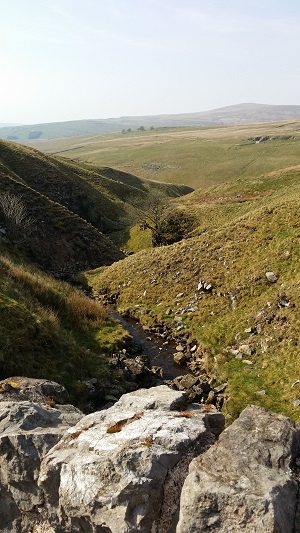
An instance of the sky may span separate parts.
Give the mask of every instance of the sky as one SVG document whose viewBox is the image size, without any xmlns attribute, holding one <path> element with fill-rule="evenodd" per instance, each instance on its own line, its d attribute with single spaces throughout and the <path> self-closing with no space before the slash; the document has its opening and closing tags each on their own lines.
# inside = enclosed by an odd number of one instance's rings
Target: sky
<svg viewBox="0 0 300 533">
<path fill-rule="evenodd" d="M 15 123 L 30 124 L 81 119 L 196 112 L 246 102 L 273 104 L 300 104 L 300 0 L 0 0 L 0 123 Z"/>
</svg>

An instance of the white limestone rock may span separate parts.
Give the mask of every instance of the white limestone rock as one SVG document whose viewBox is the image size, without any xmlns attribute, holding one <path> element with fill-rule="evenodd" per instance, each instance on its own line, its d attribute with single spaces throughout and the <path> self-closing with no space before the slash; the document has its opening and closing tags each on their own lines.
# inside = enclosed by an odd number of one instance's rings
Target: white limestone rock
<svg viewBox="0 0 300 533">
<path fill-rule="evenodd" d="M 215 410 L 205 414 L 204 407 L 196 404 L 186 407 L 186 395 L 163 385 L 149 389 L 140 390 L 124 395 L 112 408 L 85 416 L 74 428 L 69 429 L 63 439 L 48 454 L 42 462 L 39 484 L 44 493 L 45 503 L 50 525 L 58 532 L 74 532 L 85 531 L 101 533 L 161 533 L 174 531 L 178 518 L 180 490 L 187 473 L 188 465 L 192 458 L 207 449 L 215 440 L 214 433 L 220 433 L 224 426 L 224 416 Z"/>
<path fill-rule="evenodd" d="M 265 273 L 267 280 L 271 283 L 276 283 L 277 279 L 278 279 L 276 275 L 271 271 L 269 271 Z"/>
<path fill-rule="evenodd" d="M 17 532 L 26 531 L 25 525 L 29 522 L 33 509 L 43 501 L 43 495 L 37 484 L 41 461 L 43 457 L 60 439 L 65 430 L 82 418 L 83 414 L 77 409 L 70 405 L 59 406 L 59 409 L 43 406 L 27 401 L 16 402 L 12 401 L 1 401 L 0 406 L 0 516 L 1 531 Z"/>
<path fill-rule="evenodd" d="M 300 451 L 300 426 L 286 417 L 272 413 L 262 408 L 251 406 L 245 409 L 237 420 L 222 433 L 218 442 L 200 457 L 193 460 L 181 494 L 180 517 L 176 533 L 209 533 L 239 533 L 243 531 L 250 533 L 293 533 L 300 531 L 299 512 L 299 482 L 294 467 Z"/>
</svg>

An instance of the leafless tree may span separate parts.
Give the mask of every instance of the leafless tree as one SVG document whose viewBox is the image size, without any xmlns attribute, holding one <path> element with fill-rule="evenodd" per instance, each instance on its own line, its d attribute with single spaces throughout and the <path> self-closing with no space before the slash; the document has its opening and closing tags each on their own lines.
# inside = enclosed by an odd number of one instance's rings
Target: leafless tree
<svg viewBox="0 0 300 533">
<path fill-rule="evenodd" d="M 25 236 L 30 230 L 33 223 L 33 218 L 29 217 L 25 205 L 22 200 L 22 196 L 18 196 L 13 194 L 14 193 L 6 192 L 1 194 L 0 195 L 0 212 L 6 228 L 7 233 L 11 238 L 15 240 L 19 240 Z"/>
<path fill-rule="evenodd" d="M 134 205 L 136 222 L 140 225 L 141 229 L 149 229 L 152 234 L 152 244 L 154 247 L 162 245 L 163 243 L 161 239 L 162 235 L 162 229 L 169 207 L 169 199 L 160 192 L 154 191 L 145 196 L 135 201 Z"/>
</svg>

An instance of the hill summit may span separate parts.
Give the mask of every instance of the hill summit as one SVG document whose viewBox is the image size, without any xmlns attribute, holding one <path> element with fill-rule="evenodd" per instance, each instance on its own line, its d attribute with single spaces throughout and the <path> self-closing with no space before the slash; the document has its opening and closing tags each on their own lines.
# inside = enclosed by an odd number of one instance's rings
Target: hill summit
<svg viewBox="0 0 300 533">
<path fill-rule="evenodd" d="M 125 116 L 116 118 L 81 120 L 37 124 L 31 125 L 0 127 L 0 138 L 19 142 L 34 141 L 40 139 L 48 139 L 94 135 L 117 132 L 127 129 L 172 127 L 215 126 L 280 121 L 300 118 L 300 105 L 274 105 L 250 103 L 242 103 L 202 112 L 137 116 Z"/>
</svg>

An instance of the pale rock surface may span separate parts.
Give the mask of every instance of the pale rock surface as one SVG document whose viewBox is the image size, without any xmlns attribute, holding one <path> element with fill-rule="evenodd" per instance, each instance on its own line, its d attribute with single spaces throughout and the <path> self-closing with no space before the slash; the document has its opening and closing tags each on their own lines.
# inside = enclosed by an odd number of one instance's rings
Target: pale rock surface
<svg viewBox="0 0 300 533">
<path fill-rule="evenodd" d="M 55 382 L 48 380 L 14 376 L 15 377 L 10 377 L 0 381 L 0 402 L 5 401 L 22 401 L 29 400 L 40 405 L 43 404 L 69 404 L 70 400 L 67 390 L 61 385 Z"/>
<path fill-rule="evenodd" d="M 274 272 L 269 271 L 265 273 L 267 280 L 271 283 L 276 283 L 277 279 L 277 277 L 274 273 Z"/>
<path fill-rule="evenodd" d="M 223 432 L 216 444 L 200 457 L 193 460 L 181 494 L 180 517 L 176 533 L 235 533 L 243 531 L 250 533 L 295 533 L 300 531 L 299 484 L 297 477 L 297 469 L 299 465 L 300 439 L 300 426 L 286 417 L 272 413 L 262 408 L 251 406 L 245 409 L 237 420 Z"/>
<path fill-rule="evenodd" d="M 38 521 L 35 516 L 35 507 L 43 501 L 43 494 L 36 484 L 39 474 L 41 459 L 60 439 L 65 430 L 79 421 L 84 415 L 70 404 L 62 406 L 58 409 L 39 405 L 28 401 L 1 401 L 0 406 L 0 527 L 2 532 L 21 533 L 33 530 L 28 525 Z"/>
<path fill-rule="evenodd" d="M 39 527 L 52 527 L 55 533 L 70 532 L 109 533 L 174 533 L 178 519 L 180 491 L 191 459 L 209 447 L 224 427 L 224 416 L 215 410 L 205 413 L 205 408 L 197 404 L 186 406 L 186 395 L 163 385 L 149 389 L 140 390 L 124 395 L 112 408 L 85 416 L 75 427 L 68 430 L 63 438 L 48 454 L 42 462 L 39 485 L 44 492 L 45 501 L 44 510 L 49 518 Z"/>
</svg>

